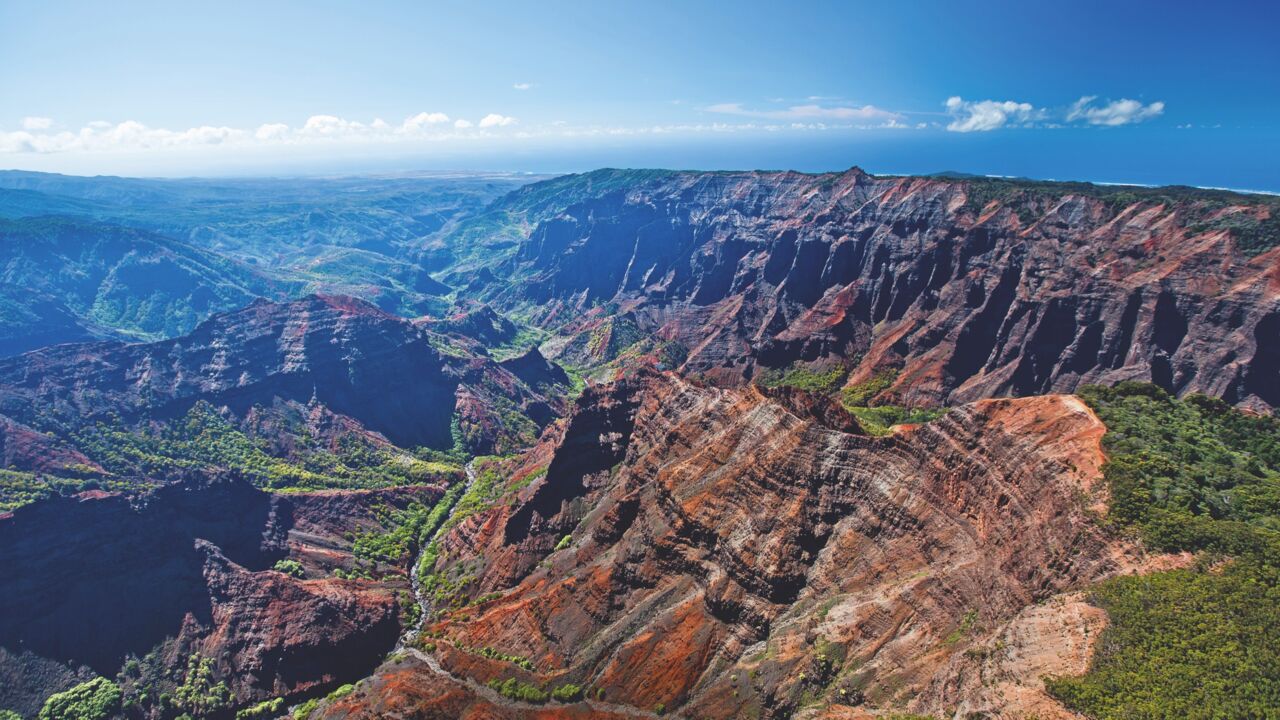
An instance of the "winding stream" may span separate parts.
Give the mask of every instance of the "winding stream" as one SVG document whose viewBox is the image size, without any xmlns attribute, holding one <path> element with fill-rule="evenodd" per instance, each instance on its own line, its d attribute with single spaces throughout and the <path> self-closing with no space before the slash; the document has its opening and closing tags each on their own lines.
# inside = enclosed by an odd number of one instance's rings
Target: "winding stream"
<svg viewBox="0 0 1280 720">
<path fill-rule="evenodd" d="M 415 624 L 401 635 L 394 651 L 412 650 L 414 642 L 427 621 L 432 609 L 423 593 L 419 570 L 422 557 L 432 543 L 444 533 L 463 498 L 471 488 L 476 479 L 475 460 L 471 459 L 464 467 L 466 479 L 462 492 L 455 501 L 430 539 L 422 543 L 413 559 L 410 571 L 411 590 L 420 609 L 420 615 Z"/>
</svg>

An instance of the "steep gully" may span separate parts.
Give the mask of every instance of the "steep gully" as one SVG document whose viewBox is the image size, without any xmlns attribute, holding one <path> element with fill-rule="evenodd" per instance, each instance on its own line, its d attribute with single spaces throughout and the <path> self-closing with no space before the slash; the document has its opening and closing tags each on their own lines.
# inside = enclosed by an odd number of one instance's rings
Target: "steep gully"
<svg viewBox="0 0 1280 720">
<path fill-rule="evenodd" d="M 445 518 L 430 540 L 420 543 L 418 554 L 413 559 L 410 571 L 410 581 L 413 594 L 422 613 L 414 626 L 405 630 L 396 646 L 395 652 L 411 649 L 427 618 L 432 610 L 431 605 L 423 593 L 419 571 L 422 559 L 432 541 L 444 533 L 449 521 L 457 511 L 459 501 L 454 501 Z M 464 469 L 466 477 L 464 488 L 459 500 L 468 493 L 476 480 L 475 459 L 467 463 Z"/>
<path fill-rule="evenodd" d="M 422 558 L 431 542 L 444 535 L 449 521 L 457 511 L 459 503 L 455 502 L 438 529 L 429 541 L 422 543 L 410 571 L 412 591 L 422 613 L 414 626 L 403 633 L 392 654 L 405 653 L 423 663 L 434 673 L 453 683 L 464 686 L 475 695 L 495 705 L 521 711 L 532 711 L 543 710 L 544 706 L 508 698 L 471 678 L 457 675 L 444 668 L 434 656 L 418 648 L 415 643 L 433 609 L 430 600 L 424 595 L 419 570 Z M 604 712 L 632 717 L 649 718 L 663 717 L 655 713 L 628 706 L 596 701 L 585 700 L 581 702 L 593 712 Z M 476 480 L 475 459 L 465 465 L 466 481 L 462 496 L 470 490 Z M 676 720 L 680 720 L 680 715 L 668 715 Z"/>
<path fill-rule="evenodd" d="M 955 405 L 990 397 L 1069 392 L 1084 384 L 1144 379 L 1177 393 L 1203 392 L 1261 412 L 1279 404 L 1280 247 L 1255 253 L 1228 227 L 1272 224 L 1276 207 L 1247 196 L 1166 189 L 1110 191 L 1084 186 L 1011 186 L 996 194 L 985 184 L 936 178 L 876 177 L 854 169 L 836 176 L 787 173 L 590 173 L 512 194 L 511 210 L 518 213 L 524 196 L 561 189 L 556 208 L 523 216 L 527 229 L 510 256 L 494 251 L 490 282 L 478 294 L 500 308 L 521 312 L 556 335 L 542 347 L 547 356 L 581 365 L 608 362 L 634 341 L 671 344 L 681 373 L 725 385 L 744 384 L 760 372 L 801 362 L 845 366 L 850 384 L 891 377 L 881 401 L 912 405 Z M 474 268 L 466 267 L 453 282 L 469 279 Z"/>
</svg>

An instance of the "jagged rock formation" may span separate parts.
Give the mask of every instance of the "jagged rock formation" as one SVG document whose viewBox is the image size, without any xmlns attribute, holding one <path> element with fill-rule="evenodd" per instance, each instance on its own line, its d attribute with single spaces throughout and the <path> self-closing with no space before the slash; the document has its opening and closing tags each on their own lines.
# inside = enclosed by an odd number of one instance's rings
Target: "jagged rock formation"
<svg viewBox="0 0 1280 720">
<path fill-rule="evenodd" d="M 1028 607 L 1143 561 L 1135 547 L 1110 537 L 1092 520 L 1106 502 L 1100 479 L 1102 425 L 1082 402 L 1069 396 L 984 401 L 957 408 L 931 424 L 903 428 L 889 437 L 869 437 L 837 409 L 782 393 L 773 399 L 755 388 L 725 389 L 698 385 L 675 375 L 647 373 L 609 385 L 588 387 L 575 412 L 509 472 L 521 476 L 536 464 L 546 471 L 511 500 L 467 519 L 441 540 L 440 573 L 459 566 L 475 577 L 465 591 L 482 603 L 444 614 L 429 629 L 442 673 L 414 659 L 386 666 L 354 695 L 328 708 L 326 717 L 377 717 L 386 712 L 439 718 L 489 712 L 501 717 L 541 717 L 535 708 L 499 703 L 476 688 L 507 677 L 552 687 L 570 682 L 586 687 L 590 699 L 647 711 L 660 705 L 682 716 L 703 718 L 786 717 L 824 705 L 832 715 L 877 708 L 947 709 L 1000 705 L 953 677 L 954 663 L 1019 621 Z M 1018 708 L 1052 704 L 1031 670 L 1016 680 Z M 484 647 L 532 661 L 529 670 L 477 652 Z M 607 708 L 582 703 L 560 710 L 567 717 Z"/>
<path fill-rule="evenodd" d="M 581 362 L 585 343 L 601 344 L 601 323 L 612 317 L 637 328 L 636 337 L 677 342 L 688 351 L 683 369 L 723 383 L 739 383 L 762 367 L 781 367 L 798 360 L 850 364 L 852 384 L 888 370 L 898 374 L 884 397 L 912 404 L 953 404 L 986 397 L 1070 391 L 1082 383 L 1142 379 L 1178 392 L 1201 391 L 1260 410 L 1280 403 L 1280 250 L 1275 247 L 1280 206 L 1267 198 L 1184 188 L 1144 189 L 945 178 L 874 177 L 855 169 L 842 174 L 633 172 L 603 171 L 536 184 L 514 193 L 477 221 L 492 224 L 499 213 L 517 220 L 491 242 L 487 262 L 439 240 L 425 252 L 428 261 L 461 263 L 452 275 L 476 278 L 478 265 L 492 268 L 494 279 L 476 291 L 501 305 L 529 310 L 564 337 L 545 346 Z M 454 242 L 474 242 L 476 233 L 463 230 Z"/>
<path fill-rule="evenodd" d="M 201 400 L 252 422 L 258 430 L 273 424 L 261 416 L 283 408 L 325 424 L 377 434 L 383 443 L 449 449 L 454 443 L 451 421 L 457 412 L 469 449 L 475 452 L 505 451 L 533 439 L 521 436 L 511 418 L 525 412 L 543 424 L 563 411 L 563 401 L 534 389 L 490 359 L 450 347 L 444 339 L 362 301 L 344 297 L 316 296 L 288 303 L 258 301 L 239 311 L 215 316 L 184 337 L 148 344 L 95 343 L 54 346 L 0 362 L 0 412 L 15 427 L 57 432 L 116 417 L 127 423 L 162 422 L 178 418 Z M 5 452 L 13 467 L 25 468 L 19 461 L 24 455 Z M 3 437 L 18 437 L 11 429 Z"/>
<path fill-rule="evenodd" d="M 374 507 L 434 501 L 444 492 L 439 486 L 368 492 L 272 496 L 236 479 L 192 477 L 133 500 L 118 494 L 95 492 L 37 502 L 0 517 L 0 624 L 0 674 L 10 679 L 0 693 L 4 707 L 35 710 L 46 695 L 60 688 L 46 684 L 54 669 L 88 668 L 113 678 L 126 658 L 158 651 L 164 664 L 181 668 L 192 652 L 214 660 L 215 674 L 226 681 L 239 703 L 297 694 L 362 677 L 389 651 L 400 631 L 397 592 L 407 589 L 407 582 L 352 582 L 329 578 L 329 570 L 351 559 L 347 531 L 375 528 Z M 270 570 L 275 561 L 288 557 L 300 558 L 318 579 L 302 579 Z"/>
<path fill-rule="evenodd" d="M 441 318 L 424 318 L 420 322 L 435 332 L 474 341 L 477 347 L 491 347 L 508 343 L 516 337 L 518 329 L 510 320 L 500 315 L 487 305 L 482 304 L 474 307 L 455 308 L 453 312 Z"/>
</svg>

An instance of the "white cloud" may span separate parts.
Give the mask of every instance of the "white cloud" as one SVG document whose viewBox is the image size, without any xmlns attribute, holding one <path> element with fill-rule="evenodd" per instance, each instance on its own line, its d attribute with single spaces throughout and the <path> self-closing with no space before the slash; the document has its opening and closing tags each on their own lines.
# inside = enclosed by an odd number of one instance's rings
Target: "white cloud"
<svg viewBox="0 0 1280 720">
<path fill-rule="evenodd" d="M 447 114 L 439 112 L 421 112 L 406 119 L 403 124 L 403 129 L 410 132 L 417 131 L 429 126 L 446 124 L 451 120 Z"/>
<path fill-rule="evenodd" d="M 1045 112 L 1025 102 L 984 100 L 980 101 L 966 101 L 958 96 L 951 96 L 945 103 L 947 112 L 954 118 L 946 127 L 947 131 L 960 132 L 991 131 L 1011 124 L 1028 124 L 1043 118 Z"/>
<path fill-rule="evenodd" d="M 527 82 L 519 82 L 512 85 L 513 89 L 523 91 L 528 90 L 534 87 L 534 84 Z"/>
<path fill-rule="evenodd" d="M 317 137 L 326 137 L 330 138 L 358 134 L 366 128 L 362 123 L 350 121 L 331 115 L 315 115 L 308 118 L 299 132 L 304 136 Z"/>
<path fill-rule="evenodd" d="M 721 103 L 705 107 L 706 111 L 716 113 L 779 120 L 831 120 L 877 122 L 894 122 L 902 119 L 902 114 L 876 107 L 868 104 L 860 107 L 848 106 L 827 107 L 816 104 L 796 105 L 780 110 L 754 110 L 746 108 L 738 103 Z"/>
<path fill-rule="evenodd" d="M 53 122 L 52 118 L 33 116 L 29 116 L 22 119 L 22 129 L 29 131 L 44 130 L 48 129 L 52 126 Z"/>
<path fill-rule="evenodd" d="M 269 141 L 283 139 L 289 134 L 289 126 L 283 123 L 271 123 L 260 126 L 255 133 L 255 138 L 260 141 Z"/>
<path fill-rule="evenodd" d="M 1141 101 L 1126 98 L 1109 102 L 1103 105 L 1095 105 L 1096 96 L 1084 96 L 1071 105 L 1065 119 L 1070 122 L 1082 120 L 1094 125 L 1116 126 L 1140 122 L 1159 116 L 1164 112 L 1165 104 L 1159 101 L 1144 105 Z"/>
<path fill-rule="evenodd" d="M 465 129 L 473 127 L 473 123 L 471 121 L 464 119 L 459 119 L 454 122 L 454 127 L 458 129 Z"/>
<path fill-rule="evenodd" d="M 490 113 L 479 121 L 479 128 L 503 127 L 511 125 L 517 122 L 515 118 L 495 113 Z"/>
</svg>

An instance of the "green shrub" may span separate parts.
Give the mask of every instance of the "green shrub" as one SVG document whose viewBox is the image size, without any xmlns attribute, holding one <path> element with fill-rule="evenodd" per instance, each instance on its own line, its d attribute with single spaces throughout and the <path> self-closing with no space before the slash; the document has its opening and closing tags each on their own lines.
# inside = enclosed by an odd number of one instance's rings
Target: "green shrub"
<svg viewBox="0 0 1280 720">
<path fill-rule="evenodd" d="M 292 559 L 282 559 L 275 563 L 273 569 L 279 572 L 298 578 L 303 578 L 305 574 L 304 569 L 300 562 Z"/>
<path fill-rule="evenodd" d="M 113 717 L 120 708 L 122 693 L 117 685 L 106 678 L 98 677 L 60 693 L 56 693 L 47 699 L 38 715 L 38 720 L 98 720 Z"/>
<path fill-rule="evenodd" d="M 236 720 L 267 720 L 278 717 L 280 712 L 283 708 L 284 702 L 283 698 L 274 698 L 274 699 L 261 702 L 251 707 L 239 710 L 236 714 Z"/>
<path fill-rule="evenodd" d="M 205 717 L 219 713 L 229 708 L 233 699 L 231 692 L 223 681 L 214 682 L 213 660 L 194 653 L 189 656 L 182 683 L 174 690 L 173 705 L 197 718 Z"/>
<path fill-rule="evenodd" d="M 293 715 L 294 720 L 306 720 L 319 706 L 321 699 L 317 698 L 313 698 L 302 703 L 294 710 Z"/>
<path fill-rule="evenodd" d="M 581 686 L 571 683 L 558 686 L 552 691 L 551 696 L 554 700 L 567 703 L 580 701 L 583 696 L 583 690 Z"/>
<path fill-rule="evenodd" d="M 326 696 L 326 700 L 332 701 L 344 698 L 352 693 L 355 689 L 355 685 L 349 683 L 338 687 L 332 691 Z"/>
<path fill-rule="evenodd" d="M 488 686 L 505 697 L 531 703 L 541 703 L 546 702 L 549 696 L 547 692 L 535 686 L 513 678 L 502 681 L 495 679 L 489 681 Z"/>
<path fill-rule="evenodd" d="M 842 393 L 842 403 L 847 407 L 867 407 L 875 397 L 890 387 L 897 378 L 898 371 L 894 369 L 878 370 L 869 380 L 843 388 Z"/>
</svg>

